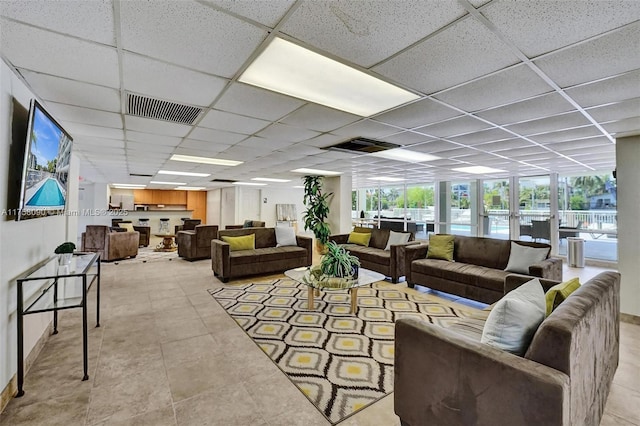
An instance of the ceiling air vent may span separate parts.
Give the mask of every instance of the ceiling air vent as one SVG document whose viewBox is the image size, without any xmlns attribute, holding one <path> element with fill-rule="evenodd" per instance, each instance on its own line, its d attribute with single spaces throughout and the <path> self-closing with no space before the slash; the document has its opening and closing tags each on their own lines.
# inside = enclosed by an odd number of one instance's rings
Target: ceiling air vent
<svg viewBox="0 0 640 426">
<path fill-rule="evenodd" d="M 351 153 L 366 154 L 383 151 L 396 148 L 400 148 L 401 146 L 396 144 L 359 137 L 331 146 L 323 148 L 325 149 L 334 150 Z"/>
<path fill-rule="evenodd" d="M 217 179 L 212 179 L 211 182 L 226 183 L 232 183 L 236 182 L 236 180 L 226 179 L 219 179 L 215 178 Z"/>
<path fill-rule="evenodd" d="M 152 177 L 155 175 L 151 174 L 144 174 L 134 173 L 130 173 L 130 176 L 139 177 Z"/>
<path fill-rule="evenodd" d="M 184 124 L 193 124 L 197 117 L 202 112 L 202 108 L 162 100 L 138 95 L 127 92 L 127 114 L 141 117 L 167 121 Z"/>
</svg>

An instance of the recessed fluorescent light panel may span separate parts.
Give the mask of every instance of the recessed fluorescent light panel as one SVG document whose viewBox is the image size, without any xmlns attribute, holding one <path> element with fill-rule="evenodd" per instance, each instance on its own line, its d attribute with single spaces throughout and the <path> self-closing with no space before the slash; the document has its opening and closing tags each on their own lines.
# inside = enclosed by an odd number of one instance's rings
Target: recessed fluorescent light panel
<svg viewBox="0 0 640 426">
<path fill-rule="evenodd" d="M 110 185 L 115 188 L 125 189 L 144 188 L 147 186 L 143 184 L 124 184 L 114 183 Z"/>
<path fill-rule="evenodd" d="M 202 177 L 207 177 L 211 175 L 208 173 L 185 172 L 182 171 L 158 170 L 158 174 L 173 175 L 181 176 Z"/>
<path fill-rule="evenodd" d="M 329 171 L 317 169 L 303 168 L 298 168 L 300 169 L 291 170 L 291 172 L 312 175 L 333 176 L 342 174 L 340 173 L 342 172 Z"/>
<path fill-rule="evenodd" d="M 157 181 L 156 181 L 152 181 L 148 182 L 151 184 L 164 185 L 182 186 L 186 185 L 186 183 L 178 182 Z"/>
<path fill-rule="evenodd" d="M 400 148 L 395 148 L 397 149 L 393 149 L 375 152 L 368 155 L 399 161 L 415 163 L 420 162 L 425 162 L 440 159 L 439 157 L 432 155 Z"/>
<path fill-rule="evenodd" d="M 418 99 L 417 95 L 322 55 L 280 38 L 274 38 L 266 48 L 240 76 L 239 81 L 361 116 L 367 117 L 390 108 Z"/>
<path fill-rule="evenodd" d="M 505 172 L 505 170 L 497 169 L 489 167 L 481 166 L 470 166 L 466 167 L 454 168 L 452 170 L 460 172 L 475 174 L 483 174 L 496 173 Z"/>
<path fill-rule="evenodd" d="M 200 187 L 184 186 L 180 186 L 175 188 L 177 190 L 204 190 L 207 188 L 205 187 Z"/>
<path fill-rule="evenodd" d="M 264 186 L 268 185 L 266 183 L 248 182 L 234 182 L 231 184 L 235 185 L 248 186 Z"/>
<path fill-rule="evenodd" d="M 290 182 L 290 180 L 284 179 L 270 178 L 266 178 L 256 177 L 258 178 L 253 178 L 250 180 L 268 182 L 281 183 Z"/>
<path fill-rule="evenodd" d="M 369 180 L 374 180 L 388 182 L 398 182 L 406 180 L 402 178 L 388 177 L 370 177 Z"/>
<path fill-rule="evenodd" d="M 186 155 L 180 155 L 174 154 L 169 160 L 188 162 L 226 166 L 234 166 L 244 163 L 241 161 L 229 160 L 223 159 L 219 159 L 207 157 L 192 156 Z"/>
</svg>

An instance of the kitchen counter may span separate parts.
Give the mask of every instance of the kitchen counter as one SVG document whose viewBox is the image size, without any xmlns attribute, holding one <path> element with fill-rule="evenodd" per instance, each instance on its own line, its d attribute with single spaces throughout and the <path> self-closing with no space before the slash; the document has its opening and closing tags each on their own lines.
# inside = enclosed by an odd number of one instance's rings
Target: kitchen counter
<svg viewBox="0 0 640 426">
<path fill-rule="evenodd" d="M 141 218 L 148 218 L 152 233 L 159 231 L 160 223 L 160 218 L 169 218 L 169 228 L 172 232 L 175 226 L 183 224 L 181 218 L 185 217 L 192 218 L 193 210 L 162 209 L 164 210 L 133 211 L 126 211 L 126 214 L 122 214 L 117 217 L 126 220 L 131 220 L 134 225 L 138 225 L 138 220 Z"/>
</svg>

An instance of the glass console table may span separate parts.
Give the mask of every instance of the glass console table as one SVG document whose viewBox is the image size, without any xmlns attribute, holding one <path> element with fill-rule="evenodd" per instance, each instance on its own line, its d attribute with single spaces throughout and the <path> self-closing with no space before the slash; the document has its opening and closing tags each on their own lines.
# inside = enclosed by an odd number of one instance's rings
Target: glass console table
<svg viewBox="0 0 640 426">
<path fill-rule="evenodd" d="M 87 325 L 87 293 L 95 281 L 96 285 L 96 327 L 99 327 L 100 287 L 100 253 L 74 253 L 69 262 L 59 263 L 59 256 L 55 255 L 41 262 L 22 276 L 17 279 L 17 383 L 18 391 L 16 398 L 24 395 L 23 385 L 24 377 L 23 319 L 25 315 L 53 311 L 53 334 L 58 334 L 58 311 L 67 309 L 82 308 L 83 330 L 83 359 L 84 375 L 82 380 L 88 380 L 88 348 Z M 75 291 L 79 286 L 80 294 Z"/>
</svg>

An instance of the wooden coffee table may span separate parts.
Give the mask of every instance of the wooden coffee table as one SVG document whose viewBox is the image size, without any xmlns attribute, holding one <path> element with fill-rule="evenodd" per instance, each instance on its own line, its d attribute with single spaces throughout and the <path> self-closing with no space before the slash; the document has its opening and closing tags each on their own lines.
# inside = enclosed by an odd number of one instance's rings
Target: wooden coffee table
<svg viewBox="0 0 640 426">
<path fill-rule="evenodd" d="M 384 275 L 364 268 L 359 268 L 358 278 L 352 279 L 341 279 L 317 280 L 310 275 L 310 267 L 302 267 L 285 271 L 285 275 L 297 282 L 304 284 L 308 287 L 308 305 L 309 309 L 314 309 L 314 296 L 320 296 L 320 290 L 326 291 L 337 290 L 348 290 L 351 298 L 351 313 L 355 313 L 357 308 L 357 289 L 361 287 L 386 279 Z"/>
<path fill-rule="evenodd" d="M 157 237 L 163 238 L 163 241 L 157 245 L 154 251 L 161 252 L 171 252 L 177 250 L 177 246 L 174 244 L 174 240 L 175 234 L 153 234 Z"/>
</svg>

